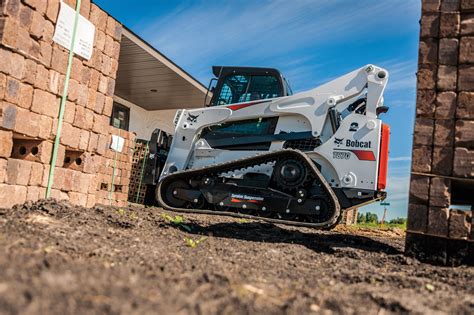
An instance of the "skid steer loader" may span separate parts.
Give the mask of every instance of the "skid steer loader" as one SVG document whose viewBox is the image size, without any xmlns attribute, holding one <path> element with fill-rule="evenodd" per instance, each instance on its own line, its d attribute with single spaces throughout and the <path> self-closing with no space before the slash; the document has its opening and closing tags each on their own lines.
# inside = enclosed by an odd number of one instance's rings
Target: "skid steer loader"
<svg viewBox="0 0 474 315">
<path fill-rule="evenodd" d="M 256 218 L 278 223 L 319 228 L 330 228 L 337 224 L 344 210 L 384 199 L 388 161 L 389 127 L 378 118 L 389 109 L 383 105 L 383 94 L 388 78 L 388 71 L 374 65 L 367 65 L 313 89 L 293 95 L 287 82 L 278 70 L 265 68 L 212 67 L 217 80 L 209 106 L 198 109 L 178 111 L 174 119 L 175 129 L 172 142 L 165 161 L 156 175 L 156 199 L 163 208 L 177 211 Z"/>
</svg>

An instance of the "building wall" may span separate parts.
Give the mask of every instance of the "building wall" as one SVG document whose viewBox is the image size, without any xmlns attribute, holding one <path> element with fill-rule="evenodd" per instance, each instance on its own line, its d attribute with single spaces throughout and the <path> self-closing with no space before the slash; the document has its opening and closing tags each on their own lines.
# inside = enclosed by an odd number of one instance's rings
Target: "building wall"
<svg viewBox="0 0 474 315">
<path fill-rule="evenodd" d="M 423 0 L 420 27 L 419 62 L 417 78 L 417 96 L 416 117 L 413 140 L 412 169 L 408 215 L 407 253 L 429 260 L 444 264 L 449 263 L 454 264 L 462 260 L 472 248 L 473 234 L 471 230 L 472 211 L 461 211 L 453 209 L 460 203 L 472 203 L 473 198 L 469 196 L 474 190 L 474 0 Z"/>
<path fill-rule="evenodd" d="M 0 22 L 0 207 L 8 207 L 26 200 L 36 200 L 45 196 L 49 167 L 58 120 L 58 115 L 67 65 L 68 51 L 52 41 L 59 8 L 60 0 L 2 0 Z M 126 139 L 124 153 L 116 154 L 108 148 L 113 134 L 119 131 L 109 126 L 119 54 L 122 26 L 110 16 L 88 0 L 82 0 L 81 13 L 96 26 L 93 57 L 88 61 L 78 56 L 74 56 L 67 104 L 66 104 L 58 158 L 52 192 L 53 198 L 66 199 L 76 204 L 91 207 L 97 202 L 121 205 L 126 204 L 131 157 L 129 150 L 133 147 L 134 136 L 122 131 L 120 135 Z M 64 1 L 74 8 L 75 0 Z M 112 179 L 116 185 L 112 190 Z"/>
</svg>

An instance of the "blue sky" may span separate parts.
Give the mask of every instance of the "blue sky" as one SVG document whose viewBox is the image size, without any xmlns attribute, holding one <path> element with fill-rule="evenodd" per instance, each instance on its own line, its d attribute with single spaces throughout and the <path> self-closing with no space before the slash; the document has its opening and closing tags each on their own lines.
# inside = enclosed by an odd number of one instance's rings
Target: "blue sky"
<svg viewBox="0 0 474 315">
<path fill-rule="evenodd" d="M 388 187 L 389 217 L 406 216 L 413 126 L 415 109 L 416 79 L 420 8 L 420 0 L 379 1 L 373 0 L 349 1 L 328 0 L 312 1 L 297 0 L 287 1 L 162 1 L 152 0 L 116 1 L 96 0 L 95 2 L 204 84 L 207 85 L 211 77 L 211 65 L 265 66 L 279 68 L 288 79 L 295 92 L 306 90 L 369 63 L 384 67 L 391 73 L 384 101 L 391 109 L 382 119 L 391 125 L 391 138 Z M 380 218 L 384 209 L 377 204 L 365 207 L 364 210 L 378 213 Z"/>
</svg>

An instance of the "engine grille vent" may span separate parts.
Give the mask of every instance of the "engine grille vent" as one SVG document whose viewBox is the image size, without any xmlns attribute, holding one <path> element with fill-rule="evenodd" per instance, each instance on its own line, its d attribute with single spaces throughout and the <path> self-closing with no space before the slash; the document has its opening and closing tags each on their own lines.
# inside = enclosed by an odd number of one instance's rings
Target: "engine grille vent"
<svg viewBox="0 0 474 315">
<path fill-rule="evenodd" d="M 283 143 L 283 148 L 287 148 L 296 149 L 302 151 L 312 151 L 317 147 L 321 145 L 321 141 L 318 139 L 313 138 L 311 139 L 295 140 L 291 140 L 285 141 L 284 145 Z"/>
</svg>

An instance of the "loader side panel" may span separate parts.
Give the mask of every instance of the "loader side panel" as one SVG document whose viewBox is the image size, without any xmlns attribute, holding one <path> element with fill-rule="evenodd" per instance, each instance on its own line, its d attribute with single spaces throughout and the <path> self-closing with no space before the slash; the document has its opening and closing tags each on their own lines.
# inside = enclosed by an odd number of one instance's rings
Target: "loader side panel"
<svg viewBox="0 0 474 315">
<path fill-rule="evenodd" d="M 388 168 L 389 143 L 390 133 L 390 127 L 386 124 L 382 124 L 380 150 L 379 159 L 378 181 L 377 186 L 378 190 L 383 190 L 386 188 Z"/>
</svg>

